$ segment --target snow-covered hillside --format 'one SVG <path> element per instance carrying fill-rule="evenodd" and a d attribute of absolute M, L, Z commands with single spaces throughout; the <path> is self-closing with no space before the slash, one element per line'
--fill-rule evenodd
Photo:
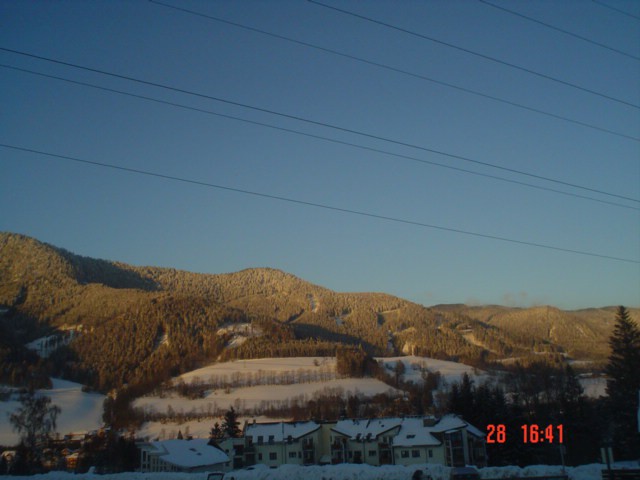
<path fill-rule="evenodd" d="M 396 390 L 381 381 L 371 378 L 339 378 L 335 372 L 336 360 L 332 357 L 294 357 L 290 358 L 267 358 L 217 363 L 186 373 L 174 379 L 172 383 L 176 385 L 182 382 L 186 384 L 201 383 L 207 387 L 203 398 L 188 399 L 173 391 L 161 396 L 146 396 L 135 401 L 134 406 L 152 413 L 166 413 L 169 409 L 175 413 L 195 413 L 200 417 L 208 418 L 189 419 L 181 423 L 169 422 L 146 422 L 139 433 L 141 437 L 154 438 L 174 438 L 179 431 L 197 437 L 207 437 L 217 416 L 232 406 L 251 420 L 251 412 L 257 409 L 261 411 L 266 405 L 295 400 L 303 402 L 326 393 L 339 394 L 345 397 L 351 395 L 371 396 Z M 414 356 L 378 358 L 391 374 L 397 362 L 403 362 L 405 366 L 404 380 L 421 383 L 423 371 L 439 372 L 446 383 L 458 382 L 465 372 L 480 381 L 487 375 L 465 364 Z M 257 416 L 258 421 L 271 421 L 275 420 Z"/>
<path fill-rule="evenodd" d="M 81 392 L 82 385 L 64 380 L 52 378 L 53 386 L 52 390 L 41 390 L 37 392 L 49 396 L 52 400 L 52 404 L 62 408 L 57 420 L 57 432 L 62 435 L 74 432 L 84 432 L 99 429 L 102 425 L 102 419 L 104 396 L 99 394 Z M 21 405 L 16 398 L 10 401 L 0 402 L 0 445 L 13 445 L 19 443 L 19 435 L 13 431 L 8 416 Z"/>
<path fill-rule="evenodd" d="M 193 410 L 199 413 L 220 410 L 226 410 L 232 407 L 244 411 L 260 407 L 269 402 L 287 401 L 292 399 L 307 400 L 311 399 L 316 395 L 329 392 L 334 393 L 339 393 L 345 396 L 353 394 L 362 394 L 368 396 L 386 392 L 393 389 L 381 381 L 370 378 L 348 378 L 344 379 L 335 379 L 322 382 L 298 383 L 287 385 L 266 385 L 215 390 L 206 394 L 204 398 L 192 399 L 187 399 L 173 392 L 163 397 L 155 396 L 149 396 L 138 399 L 134 403 L 134 407 L 146 409 L 156 412 L 166 412 L 169 407 L 173 410 L 187 412 Z"/>
<path fill-rule="evenodd" d="M 446 383 L 450 384 L 454 382 L 459 382 L 463 374 L 466 373 L 478 382 L 480 382 L 487 378 L 486 372 L 482 371 L 470 366 L 461 363 L 411 355 L 407 356 L 378 358 L 377 360 L 382 361 L 386 368 L 392 373 L 396 363 L 401 360 L 405 365 L 405 370 L 404 377 L 405 381 L 412 381 L 418 383 L 422 382 L 422 371 L 439 372 Z"/>

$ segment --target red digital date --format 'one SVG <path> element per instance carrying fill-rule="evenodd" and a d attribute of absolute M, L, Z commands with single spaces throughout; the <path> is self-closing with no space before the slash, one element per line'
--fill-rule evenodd
<path fill-rule="evenodd" d="M 521 439 L 524 444 L 533 444 L 556 443 L 560 444 L 564 443 L 564 428 L 562 424 L 555 425 L 551 424 L 545 427 L 534 424 L 525 424 L 520 426 L 522 433 Z M 486 439 L 487 444 L 504 444 L 507 440 L 507 433 L 505 424 L 488 424 Z"/>

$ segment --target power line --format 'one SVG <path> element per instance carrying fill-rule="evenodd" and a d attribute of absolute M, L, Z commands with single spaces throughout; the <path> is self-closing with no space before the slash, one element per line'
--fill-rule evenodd
<path fill-rule="evenodd" d="M 582 91 L 634 108 L 640 109 L 640 105 L 596 91 L 581 86 L 549 75 L 484 54 L 456 45 L 413 31 L 369 17 L 323 3 L 316 0 L 306 0 L 310 3 L 379 25 L 392 29 L 460 51 L 515 69 Z"/>
<path fill-rule="evenodd" d="M 368 212 L 356 210 L 276 195 L 190 179 L 107 163 L 88 160 L 70 156 L 52 153 L 14 145 L 0 143 L 0 147 L 59 159 L 73 162 L 158 178 L 227 191 L 247 195 L 333 211 L 391 222 L 415 226 L 471 236 L 521 245 L 604 259 L 636 264 L 640 264 L 640 260 L 626 258 L 566 248 L 545 244 L 481 233 L 426 223 Z"/>
<path fill-rule="evenodd" d="M 595 3 L 602 6 L 610 9 L 617 12 L 629 17 L 639 20 L 640 20 L 640 16 L 635 15 L 628 12 L 624 10 L 618 8 L 601 1 L 595 0 L 591 0 Z"/>
<path fill-rule="evenodd" d="M 484 166 L 566 186 L 639 203 L 638 199 L 604 191 L 568 182 L 482 161 L 463 156 L 409 143 L 391 139 L 385 137 L 302 117 L 255 106 L 210 95 L 154 82 L 92 68 L 16 50 L 0 47 L 0 50 L 75 68 L 131 81 L 197 97 L 211 100 L 260 112 L 267 113 L 310 124 L 324 127 L 344 132 L 419 150 Z"/>
<path fill-rule="evenodd" d="M 587 196 L 563 191 L 493 175 L 483 173 L 457 167 L 384 150 L 309 133 L 243 118 L 177 103 L 137 94 L 66 78 L 8 65 L 0 64 L 0 68 L 4 68 L 73 84 L 152 102 L 207 114 L 227 119 L 276 130 L 316 139 L 336 144 L 347 146 L 420 163 L 443 168 L 463 173 L 492 179 L 549 192 L 596 202 L 622 208 L 640 211 L 640 208 Z"/>
<path fill-rule="evenodd" d="M 586 42 L 617 53 L 636 60 L 640 60 L 640 57 L 623 51 L 610 46 L 561 28 L 555 26 L 518 12 L 499 5 L 497 5 L 487 0 L 477 0 L 480 2 L 494 8 L 538 24 Z"/>
<path fill-rule="evenodd" d="M 289 37 L 242 24 L 211 15 L 164 3 L 157 0 L 147 0 L 151 3 L 178 11 L 249 31 L 334 55 L 407 76 L 426 81 L 442 86 L 512 106 L 584 127 L 636 141 L 640 141 L 640 138 L 614 131 L 585 122 L 546 111 L 464 87 L 398 68 L 385 64 L 306 42 Z"/>

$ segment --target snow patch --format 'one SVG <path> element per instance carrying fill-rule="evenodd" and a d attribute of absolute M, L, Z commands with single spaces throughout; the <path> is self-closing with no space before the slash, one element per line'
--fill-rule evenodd
<path fill-rule="evenodd" d="M 227 342 L 228 347 L 232 348 L 240 346 L 250 338 L 254 337 L 258 337 L 262 335 L 261 329 L 255 327 L 250 323 L 240 323 L 238 324 L 234 324 L 223 327 L 217 330 L 216 334 L 220 336 L 229 336 L 230 338 Z"/>
<path fill-rule="evenodd" d="M 61 379 L 52 378 L 53 388 L 50 390 L 38 390 L 38 393 L 52 398 L 51 404 L 59 406 L 62 410 L 57 419 L 57 432 L 63 435 L 74 432 L 85 432 L 99 429 L 102 425 L 103 403 L 106 397 L 100 394 L 82 392 L 82 385 Z M 16 445 L 19 441 L 19 435 L 12 431 L 12 427 L 9 421 L 9 415 L 21 406 L 14 394 L 11 401 L 0 402 L 0 445 Z"/>
<path fill-rule="evenodd" d="M 42 358 L 47 358 L 56 350 L 61 347 L 69 344 L 82 329 L 82 325 L 76 326 L 64 326 L 60 328 L 60 330 L 49 336 L 41 337 L 26 344 L 26 348 L 34 351 Z"/>

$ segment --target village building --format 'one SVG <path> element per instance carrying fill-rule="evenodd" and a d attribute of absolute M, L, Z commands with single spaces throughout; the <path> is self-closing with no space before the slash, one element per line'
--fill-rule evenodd
<path fill-rule="evenodd" d="M 302 422 L 252 423 L 245 426 L 244 434 L 245 442 L 245 465 L 262 464 L 269 466 L 278 466 L 284 464 L 306 465 L 317 464 L 324 453 L 322 449 L 322 425 L 312 421 Z"/>
<path fill-rule="evenodd" d="M 471 465 L 486 466 L 485 434 L 456 415 L 448 415 L 440 418 L 428 416 L 410 417 L 397 417 L 374 419 L 347 419 L 336 422 L 305 422 L 249 423 L 244 426 L 244 458 L 241 465 L 264 464 L 271 467 L 287 464 L 305 465 L 331 463 L 364 463 L 376 466 L 388 464 L 412 465 L 422 463 L 432 463 L 450 466 Z"/>
<path fill-rule="evenodd" d="M 332 429 L 331 444 L 331 453 L 332 463 L 365 463 L 376 466 L 393 463 L 393 453 L 392 448 L 393 440 L 401 428 L 402 418 L 383 418 L 381 419 L 359 420 L 339 420 Z"/>
<path fill-rule="evenodd" d="M 467 465 L 486 466 L 485 434 L 456 415 L 447 415 L 443 417 L 423 416 L 395 417 L 372 419 L 345 419 L 335 422 L 297 422 L 245 423 L 243 437 L 219 439 L 214 447 L 205 439 L 156 441 L 141 444 L 141 471 L 146 472 L 172 471 L 191 472 L 238 469 L 257 464 L 275 467 L 285 464 L 304 465 L 350 463 L 363 463 L 375 466 L 390 464 L 409 465 L 431 463 L 454 467 Z"/>
<path fill-rule="evenodd" d="M 461 466 L 468 465 L 485 466 L 487 457 L 483 432 L 456 415 L 447 415 L 441 418 L 431 417 L 408 417 L 403 419 L 398 434 L 393 440 L 394 463 L 404 465 L 410 465 L 422 463 L 435 463 L 450 466 Z"/>
<path fill-rule="evenodd" d="M 220 449 L 209 444 L 209 439 L 193 439 L 189 440 L 173 439 L 172 440 L 145 442 L 138 445 L 140 449 L 140 471 L 145 472 L 183 472 L 190 473 L 217 470 L 228 470 L 230 466 L 230 457 Z"/>

